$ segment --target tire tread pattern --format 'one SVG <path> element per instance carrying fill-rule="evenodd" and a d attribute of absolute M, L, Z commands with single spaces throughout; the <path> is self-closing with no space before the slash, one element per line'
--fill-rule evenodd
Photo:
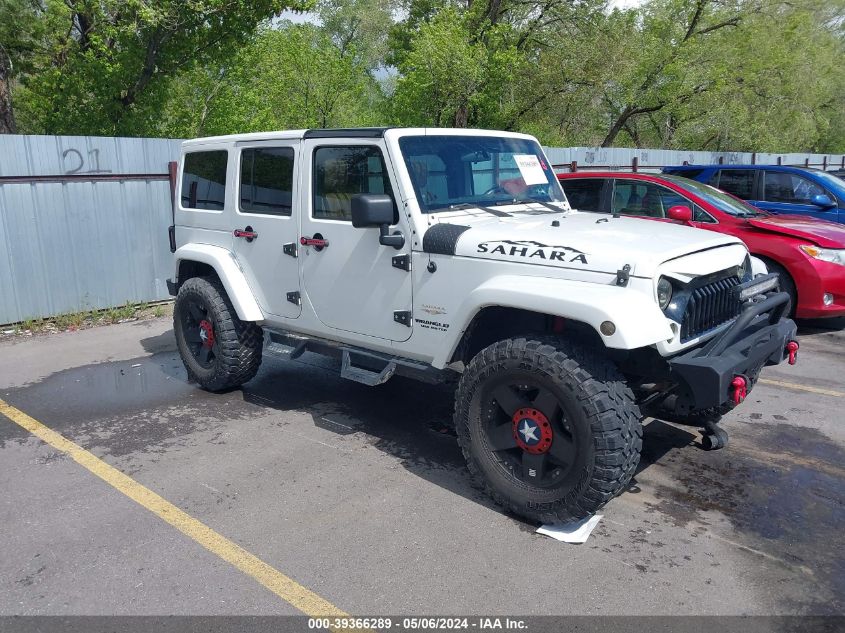
<path fill-rule="evenodd" d="M 521 338 L 501 340 L 482 350 L 469 364 L 460 381 L 455 401 L 455 421 L 459 442 L 473 479 L 503 508 L 533 520 L 544 522 L 566 522 L 582 519 L 593 514 L 608 502 L 627 488 L 639 462 L 642 443 L 642 417 L 631 390 L 614 364 L 597 350 L 555 337 Z M 539 508 L 534 504 L 508 498 L 483 475 L 472 453 L 469 425 L 470 402 L 481 383 L 495 373 L 500 362 L 513 359 L 518 360 L 523 369 L 542 372 L 570 391 L 589 422 L 593 440 L 594 458 L 588 480 L 575 497 L 558 499 Z"/>
<path fill-rule="evenodd" d="M 190 379 L 211 391 L 222 391 L 242 385 L 252 379 L 257 373 L 261 363 L 263 343 L 263 330 L 254 323 L 240 320 L 221 282 L 216 277 L 195 277 L 186 281 L 179 290 L 186 293 L 192 292 L 202 297 L 214 319 L 214 331 L 218 352 L 218 361 L 214 366 L 213 372 L 207 376 L 191 367 L 193 358 L 186 348 L 183 352 L 183 341 L 177 340 Z M 177 333 L 181 329 L 176 322 L 178 315 L 174 310 L 174 329 Z"/>

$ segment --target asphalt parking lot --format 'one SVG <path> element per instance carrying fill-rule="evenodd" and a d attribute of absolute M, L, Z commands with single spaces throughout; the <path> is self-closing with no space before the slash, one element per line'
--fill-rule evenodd
<path fill-rule="evenodd" d="M 652 420 L 646 427 L 643 459 L 630 490 L 610 503 L 586 545 L 567 545 L 533 533 L 536 527 L 501 512 L 471 485 L 449 424 L 452 404 L 450 389 L 396 378 L 380 388 L 370 388 L 340 379 L 327 360 L 307 354 L 297 361 L 268 361 L 245 388 L 216 396 L 189 384 L 175 349 L 170 320 L 160 319 L 53 335 L 0 341 L 0 399 L 83 448 L 291 580 L 350 614 L 845 614 L 845 353 L 845 322 L 802 327 L 799 365 L 770 368 L 744 405 L 724 421 L 732 441 L 724 451 L 702 451 L 695 430 Z M 298 614 L 299 610 L 244 571 L 126 496 L 70 457 L 0 414 L 0 540 L 0 615 Z"/>

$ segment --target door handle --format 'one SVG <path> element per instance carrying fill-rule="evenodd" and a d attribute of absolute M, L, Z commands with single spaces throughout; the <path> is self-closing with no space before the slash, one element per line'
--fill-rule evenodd
<path fill-rule="evenodd" d="M 300 241 L 301 246 L 310 246 L 314 247 L 316 251 L 320 251 L 325 248 L 329 247 L 329 241 L 323 238 L 321 234 L 317 233 L 312 237 L 301 236 Z"/>
<path fill-rule="evenodd" d="M 247 242 L 251 242 L 258 237 L 258 233 L 253 230 L 251 226 L 248 226 L 243 229 L 235 229 L 233 232 L 234 237 L 239 238 L 246 238 Z"/>

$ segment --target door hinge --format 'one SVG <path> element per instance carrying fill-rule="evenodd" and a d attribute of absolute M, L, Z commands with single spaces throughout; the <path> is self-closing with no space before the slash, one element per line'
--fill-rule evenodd
<path fill-rule="evenodd" d="M 288 255 L 295 258 L 298 256 L 297 250 L 297 246 L 295 242 L 285 243 L 283 246 L 283 250 L 284 254 Z"/>
<path fill-rule="evenodd" d="M 301 297 L 299 291 L 294 291 L 292 292 L 288 292 L 286 296 L 287 296 L 287 301 L 296 305 L 299 306 L 301 305 Z"/>
<path fill-rule="evenodd" d="M 411 262 L 410 255 L 404 254 L 405 255 L 392 256 L 392 265 L 393 267 L 407 271 L 411 271 Z"/>
<path fill-rule="evenodd" d="M 622 287 L 627 287 L 629 280 L 631 267 L 629 264 L 625 264 L 621 270 L 617 270 L 616 285 Z"/>
<path fill-rule="evenodd" d="M 393 314 L 394 321 L 410 328 L 412 323 L 411 311 L 403 311 L 394 311 Z"/>

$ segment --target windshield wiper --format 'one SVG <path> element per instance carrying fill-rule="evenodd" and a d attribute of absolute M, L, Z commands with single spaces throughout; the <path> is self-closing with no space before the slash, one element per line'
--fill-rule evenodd
<path fill-rule="evenodd" d="M 472 209 L 476 208 L 499 217 L 513 217 L 509 213 L 473 203 L 458 203 L 430 210 L 429 213 L 447 210 L 457 210 Z"/>
<path fill-rule="evenodd" d="M 519 199 L 507 200 L 496 202 L 496 206 L 530 203 L 538 204 L 556 213 L 562 213 L 566 210 L 553 205 L 548 202 L 528 197 L 530 198 L 523 198 Z"/>

